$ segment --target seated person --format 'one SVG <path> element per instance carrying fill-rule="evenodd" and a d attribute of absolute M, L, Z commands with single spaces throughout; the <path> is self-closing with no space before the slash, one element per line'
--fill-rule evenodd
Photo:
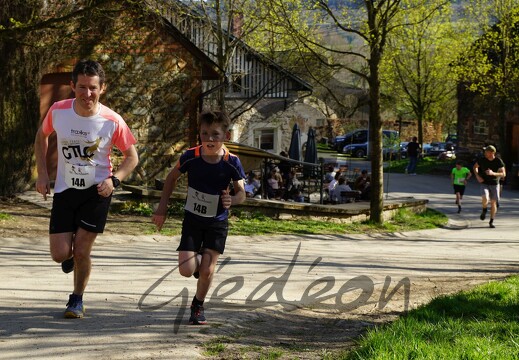
<path fill-rule="evenodd" d="M 252 171 L 250 171 L 248 175 L 247 179 L 244 185 L 245 190 L 246 194 L 247 197 L 251 198 L 257 195 L 258 191 L 260 188 L 260 183 L 258 179 L 257 180 L 257 175 Z"/>
<path fill-rule="evenodd" d="M 338 181 L 341 177 L 341 173 L 340 172 L 336 172 L 334 176 L 334 179 L 329 183 L 325 189 L 325 193 L 326 191 L 328 195 L 331 202 L 332 201 L 333 203 L 332 195 L 334 190 L 338 183 Z"/>
<path fill-rule="evenodd" d="M 330 192 L 330 197 L 333 203 L 343 203 L 348 201 L 342 199 L 341 192 L 348 191 L 352 191 L 352 189 L 346 183 L 346 181 L 344 177 L 340 177 L 337 184 L 331 193 Z"/>
<path fill-rule="evenodd" d="M 285 200 L 294 200 L 294 196 L 296 192 L 300 191 L 302 186 L 300 181 L 297 179 L 296 172 L 295 170 L 291 170 L 288 175 L 287 184 L 286 182 L 285 191 Z"/>
<path fill-rule="evenodd" d="M 278 168 L 277 167 L 273 169 L 272 168 L 270 175 L 270 176 L 267 180 L 268 189 L 267 190 L 267 195 L 269 199 L 281 199 L 281 198 L 283 194 L 283 180 Z"/>
<path fill-rule="evenodd" d="M 354 189 L 361 192 L 361 199 L 365 200 L 369 200 L 370 196 L 370 177 L 367 170 L 363 169 L 365 170 L 362 170 L 361 174 L 355 181 L 354 185 Z"/>
<path fill-rule="evenodd" d="M 305 202 L 305 200 L 304 196 L 301 191 L 301 190 L 298 189 L 293 196 L 293 200 L 296 202 L 301 202 L 301 203 Z"/>
<path fill-rule="evenodd" d="M 335 173 L 336 174 L 333 166 L 329 166 L 327 170 L 327 173 L 325 174 L 323 182 L 326 184 L 327 184 L 333 181 L 335 177 Z"/>

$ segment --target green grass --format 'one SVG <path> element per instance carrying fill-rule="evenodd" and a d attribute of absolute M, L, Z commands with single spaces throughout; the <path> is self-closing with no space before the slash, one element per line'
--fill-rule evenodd
<path fill-rule="evenodd" d="M 247 216 L 243 215 L 231 218 L 229 226 L 229 234 L 234 235 L 256 235 L 279 234 L 337 234 L 354 233 L 377 232 L 398 232 L 414 230 L 437 228 L 446 225 L 448 219 L 446 216 L 432 209 L 427 209 L 423 214 L 416 214 L 407 209 L 400 209 L 392 220 L 386 221 L 381 225 L 372 223 L 368 221 L 349 223 L 338 223 L 313 220 L 298 219 L 290 220 L 276 220 L 257 213 Z"/>
<path fill-rule="evenodd" d="M 205 356 L 216 356 L 220 354 L 226 350 L 227 346 L 226 344 L 232 342 L 231 338 L 224 336 L 220 336 L 222 337 L 218 337 L 214 338 L 207 342 L 203 344 L 204 352 Z"/>
<path fill-rule="evenodd" d="M 438 160 L 434 157 L 424 157 L 418 161 L 416 171 L 419 174 L 435 174 L 439 175 L 450 174 L 450 172 L 455 165 L 456 160 L 448 159 L 450 160 Z M 409 162 L 408 159 L 403 159 L 401 160 L 393 160 L 387 163 L 387 165 L 384 169 L 385 174 L 389 172 L 396 173 L 404 173 L 407 166 Z"/>
<path fill-rule="evenodd" d="M 381 326 L 369 331 L 359 340 L 357 348 L 343 354 L 340 358 L 345 360 L 362 359 L 507 359 L 519 359 L 519 276 L 514 276 L 500 282 L 492 282 L 478 287 L 470 291 L 437 298 L 428 304 L 411 311 L 393 323 Z"/>
<path fill-rule="evenodd" d="M 11 215 L 5 213 L 1 213 L 0 211 L 0 220 L 8 220 L 12 218 Z"/>
<path fill-rule="evenodd" d="M 289 220 L 272 219 L 258 212 L 252 213 L 241 211 L 233 211 L 233 215 L 229 220 L 229 235 L 241 235 L 250 236 L 254 235 L 293 234 L 311 235 L 334 234 L 388 232 L 400 232 L 436 228 L 445 226 L 449 220 L 444 214 L 428 208 L 423 214 L 416 214 L 407 209 L 399 209 L 394 218 L 381 224 L 376 224 L 369 221 L 349 223 L 338 223 L 327 221 L 299 219 Z M 169 236 L 179 235 L 181 230 L 181 217 L 174 215 L 169 218 L 160 233 Z M 141 230 L 146 234 L 156 233 L 155 228 L 152 224 L 147 224 L 146 228 Z"/>

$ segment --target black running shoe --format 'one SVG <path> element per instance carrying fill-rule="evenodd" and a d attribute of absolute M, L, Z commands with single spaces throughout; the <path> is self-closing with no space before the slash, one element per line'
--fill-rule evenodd
<path fill-rule="evenodd" d="M 493 220 L 490 220 L 489 225 L 490 228 L 495 228 L 495 225 L 493 224 Z"/>
<path fill-rule="evenodd" d="M 200 278 L 199 277 L 199 271 L 197 271 L 193 273 L 193 277 L 196 279 Z"/>
<path fill-rule="evenodd" d="M 487 208 L 484 208 L 482 211 L 481 215 L 480 216 L 480 220 L 483 220 L 481 221 L 485 220 L 487 211 Z"/>
<path fill-rule="evenodd" d="M 73 271 L 74 269 L 74 258 L 72 257 L 68 259 L 61 263 L 62 271 L 65 273 L 69 273 Z"/>
<path fill-rule="evenodd" d="M 462 209 L 460 204 L 459 206 L 458 204 L 458 213 L 461 213 L 461 209 Z"/>
<path fill-rule="evenodd" d="M 204 310 L 203 306 L 192 304 L 191 307 L 191 315 L 189 320 L 189 324 L 192 325 L 203 325 L 207 324 L 206 318 L 205 318 L 204 314 Z"/>

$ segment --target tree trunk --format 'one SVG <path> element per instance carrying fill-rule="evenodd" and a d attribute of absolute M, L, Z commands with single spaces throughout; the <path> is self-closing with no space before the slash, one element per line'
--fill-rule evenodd
<path fill-rule="evenodd" d="M 371 52 L 371 57 L 369 61 L 370 65 L 369 88 L 370 97 L 369 118 L 369 138 L 371 146 L 371 179 L 370 202 L 370 220 L 375 223 L 383 223 L 383 173 L 382 150 L 382 123 L 380 113 L 380 86 L 379 71 L 380 55 L 377 50 Z"/>
<path fill-rule="evenodd" d="M 13 42 L 6 41 L 0 44 L 0 83 L 2 87 L 0 94 L 0 196 L 11 196 L 18 192 L 27 190 L 32 179 L 33 149 L 34 140 L 40 118 L 39 109 L 39 85 L 40 73 L 38 56 L 33 50 L 29 53 L 20 45 Z"/>

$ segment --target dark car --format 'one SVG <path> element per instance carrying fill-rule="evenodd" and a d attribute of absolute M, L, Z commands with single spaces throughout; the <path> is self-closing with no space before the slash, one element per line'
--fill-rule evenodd
<path fill-rule="evenodd" d="M 336 137 L 332 146 L 335 150 L 339 152 L 343 152 L 344 146 L 350 144 L 362 144 L 368 142 L 368 130 L 364 129 L 360 129 L 348 133 L 344 135 L 341 135 Z"/>
<path fill-rule="evenodd" d="M 347 134 L 336 137 L 332 146 L 336 151 L 340 152 L 344 152 L 344 147 L 347 145 L 362 145 L 368 142 L 368 137 L 369 133 L 367 129 L 358 129 Z M 390 130 L 383 130 L 383 137 L 388 138 L 398 138 L 399 134 L 398 131 Z M 364 156 L 368 153 L 366 150 Z M 364 147 L 367 148 L 367 146 Z"/>
<path fill-rule="evenodd" d="M 425 154 L 427 156 L 437 156 L 446 151 L 447 151 L 446 144 L 445 142 L 431 142 L 430 144 L 430 148 L 428 149 L 427 150 Z"/>
<path fill-rule="evenodd" d="M 343 149 L 343 153 L 348 154 L 354 157 L 361 158 L 367 156 L 368 150 L 368 142 L 361 144 L 349 144 L 345 145 Z M 397 157 L 399 151 L 399 147 L 400 146 L 396 145 L 392 147 L 385 147 L 381 150 L 383 150 L 383 159 L 388 160 L 391 158 L 394 159 Z"/>
<path fill-rule="evenodd" d="M 346 154 L 348 154 L 354 157 L 361 158 L 366 156 L 367 154 L 367 142 L 360 144 L 348 144 L 343 147 L 342 152 Z"/>

